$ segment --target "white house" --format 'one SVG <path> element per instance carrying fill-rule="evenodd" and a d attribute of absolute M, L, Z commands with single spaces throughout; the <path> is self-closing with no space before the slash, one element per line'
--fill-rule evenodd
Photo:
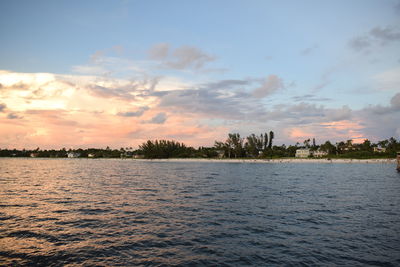
<path fill-rule="evenodd" d="M 321 150 L 316 150 L 318 151 L 314 151 L 313 154 L 314 157 L 320 157 L 327 156 L 328 154 L 328 152 Z"/>
<path fill-rule="evenodd" d="M 297 149 L 296 152 L 295 157 L 304 158 L 306 158 L 310 156 L 311 154 L 310 149 Z"/>
<path fill-rule="evenodd" d="M 72 152 L 68 152 L 67 155 L 68 158 L 78 158 L 80 155 L 80 153 Z"/>
<path fill-rule="evenodd" d="M 386 152 L 386 148 L 378 147 L 373 147 L 373 151 L 375 152 L 382 153 Z"/>

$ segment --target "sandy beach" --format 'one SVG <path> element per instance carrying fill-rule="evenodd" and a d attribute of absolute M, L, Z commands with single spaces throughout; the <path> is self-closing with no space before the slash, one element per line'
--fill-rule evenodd
<path fill-rule="evenodd" d="M 396 159 L 328 159 L 311 159 L 313 158 L 307 159 L 298 158 L 278 159 L 211 159 L 189 158 L 171 158 L 169 159 L 134 159 L 135 161 L 156 162 L 204 162 L 219 163 L 217 162 L 224 163 L 323 163 L 328 164 L 332 163 L 349 164 L 355 163 L 376 164 L 378 163 L 383 164 L 392 164 L 396 163 Z"/>

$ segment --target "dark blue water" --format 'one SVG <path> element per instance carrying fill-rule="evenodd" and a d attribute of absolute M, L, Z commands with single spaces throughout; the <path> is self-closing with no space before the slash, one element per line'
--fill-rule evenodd
<path fill-rule="evenodd" d="M 331 265 L 364 266 L 369 265 L 400 266 L 400 177 L 393 164 L 340 164 L 292 163 L 270 164 L 231 163 L 137 162 L 130 160 L 45 159 L 0 159 L 0 265 L 28 265 L 61 266 L 68 264 L 90 266 L 145 266 L 203 265 L 207 266 L 290 265 Z"/>

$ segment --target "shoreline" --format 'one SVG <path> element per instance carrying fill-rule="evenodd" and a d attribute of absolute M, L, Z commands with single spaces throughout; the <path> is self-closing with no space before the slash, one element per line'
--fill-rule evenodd
<path fill-rule="evenodd" d="M 270 159 L 233 159 L 235 158 L 229 159 L 203 158 L 178 158 L 156 159 L 145 159 L 123 158 L 58 158 L 36 157 L 0 157 L 0 161 L 2 158 L 7 159 L 29 159 L 36 160 L 34 159 L 57 160 L 61 159 L 66 160 L 124 160 L 140 162 L 168 162 L 205 163 L 244 163 L 261 164 L 292 163 L 312 163 L 335 164 L 350 164 L 354 163 L 373 164 L 396 164 L 396 158 L 388 158 L 366 159 L 339 159 L 335 158 L 331 159 L 322 158 L 318 159 L 314 158 L 292 158 Z"/>
<path fill-rule="evenodd" d="M 329 159 L 331 160 L 325 159 L 303 159 L 299 158 L 281 159 L 212 159 L 190 158 L 171 158 L 167 159 L 133 159 L 134 161 L 151 162 L 194 162 L 227 163 L 287 163 L 323 163 L 327 164 L 334 163 L 344 163 L 348 164 L 357 163 L 374 164 L 378 163 L 385 164 L 392 164 L 396 163 L 396 159 L 390 159 L 392 158 L 384 159 Z"/>

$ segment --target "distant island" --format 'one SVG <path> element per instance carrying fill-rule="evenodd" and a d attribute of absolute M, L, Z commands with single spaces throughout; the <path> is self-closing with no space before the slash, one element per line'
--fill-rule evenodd
<path fill-rule="evenodd" d="M 252 134 L 244 138 L 237 133 L 230 133 L 224 142 L 216 141 L 213 147 L 202 147 L 194 148 L 173 140 L 149 140 L 141 145 L 136 149 L 129 147 L 117 149 L 105 148 L 69 149 L 63 148 L 58 150 L 54 149 L 49 150 L 37 148 L 32 150 L 28 149 L 0 149 L 0 157 L 29 157 L 62 158 L 66 157 L 73 158 L 117 158 L 156 159 L 179 158 L 251 159 L 270 159 L 291 158 L 295 157 L 300 158 L 324 158 L 363 159 L 386 158 L 396 158 L 396 151 L 400 151 L 400 141 L 395 139 L 394 137 L 374 143 L 366 138 L 363 143 L 355 144 L 350 140 L 338 142 L 334 144 L 329 141 L 319 145 L 316 144 L 315 138 L 304 140 L 302 144 L 298 143 L 287 146 L 284 144 L 279 146 L 273 145 L 274 131 L 269 131 L 271 132 L 258 135 Z"/>

